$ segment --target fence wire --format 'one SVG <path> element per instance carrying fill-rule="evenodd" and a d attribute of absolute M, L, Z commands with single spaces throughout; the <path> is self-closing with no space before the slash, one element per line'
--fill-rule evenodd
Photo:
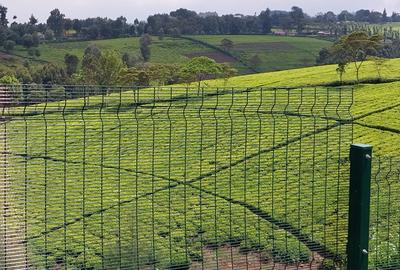
<path fill-rule="evenodd" d="M 290 89 L 244 88 L 133 88 L 89 86 L 17 86 L 3 85 L 1 89 L 1 152 L 0 269 L 302 269 L 344 266 L 347 233 L 349 174 L 349 146 L 352 140 L 351 106 L 353 102 L 353 90 L 348 88 L 312 88 Z"/>
<path fill-rule="evenodd" d="M 400 159 L 385 157 L 375 157 L 373 163 L 372 186 L 371 193 L 370 242 L 370 251 L 369 253 L 370 269 L 388 270 L 391 269 L 400 269 L 400 211 L 399 207 L 400 203 Z"/>

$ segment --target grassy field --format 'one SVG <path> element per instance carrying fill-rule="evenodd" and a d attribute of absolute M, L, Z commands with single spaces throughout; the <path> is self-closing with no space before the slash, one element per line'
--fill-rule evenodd
<path fill-rule="evenodd" d="M 245 35 L 231 36 L 222 36 L 194 36 L 194 38 L 201 40 L 216 46 L 220 46 L 222 39 L 230 39 L 234 44 L 231 53 L 247 62 L 255 55 L 259 56 L 261 60 L 261 63 L 256 70 L 265 71 L 286 70 L 287 69 L 311 66 L 314 66 L 317 57 L 320 50 L 325 47 L 327 48 L 331 46 L 331 42 L 312 38 L 294 37 L 266 36 L 249 36 Z"/>
<path fill-rule="evenodd" d="M 104 40 L 82 41 L 59 43 L 52 43 L 40 45 L 41 56 L 37 59 L 39 59 L 60 64 L 64 64 L 64 57 L 66 53 L 74 54 L 81 58 L 83 56 L 85 48 L 91 44 L 95 44 L 102 49 L 118 50 L 122 54 L 127 52 L 133 55 L 139 55 L 139 38 L 132 37 L 134 38 L 124 38 Z M 151 47 L 152 51 L 152 56 L 151 61 L 157 63 L 181 63 L 187 61 L 185 55 L 193 52 L 210 51 L 206 48 L 192 43 L 192 42 L 184 40 L 171 38 L 166 38 L 161 41 L 157 38 L 153 36 L 153 43 Z M 28 56 L 27 51 L 22 47 L 18 47 L 14 54 Z"/>
<path fill-rule="evenodd" d="M 146 89 L 139 92 L 129 91 L 87 98 L 11 109 L 14 119 L 1 127 L 7 129 L 11 187 L 16 196 L 9 201 L 13 213 L 7 222 L 21 225 L 29 250 L 30 262 L 40 268 L 66 265 L 70 268 L 145 269 L 187 269 L 190 264 L 199 264 L 211 248 L 215 262 L 222 256 L 215 247 L 222 245 L 239 246 L 243 253 L 255 252 L 276 263 L 307 263 L 318 258 L 317 250 L 343 256 L 346 240 L 348 173 L 347 149 L 351 139 L 351 125 L 337 122 L 337 118 L 350 119 L 347 109 L 354 102 L 351 110 L 354 120 L 354 142 L 374 144 L 375 154 L 396 156 L 400 142 L 398 112 L 400 105 L 400 82 L 376 84 L 362 84 L 354 88 L 354 101 L 350 90 L 317 86 L 338 80 L 334 65 L 235 77 L 227 85 L 238 87 L 231 90 L 216 90 L 225 83 L 219 80 L 204 82 L 209 87 L 199 93 L 197 89 Z M 398 80 L 400 58 L 389 62 L 382 75 L 388 79 Z M 363 68 L 363 79 L 375 77 L 376 72 L 372 62 Z M 292 86 L 293 90 L 259 90 L 263 87 Z M 354 80 L 354 70 L 349 69 L 345 80 Z M 380 252 L 377 261 L 386 260 L 386 253 Z M 392 209 L 391 216 L 400 216 L 399 209 Z M 399 226 L 394 223 L 390 230 L 397 234 Z M 203 267 L 213 270 L 216 264 Z M 242 89 L 254 86 L 249 92 Z"/>
<path fill-rule="evenodd" d="M 285 37 L 263 36 L 192 36 L 218 46 L 223 38 L 228 38 L 234 41 L 236 45 L 232 53 L 247 64 L 249 58 L 256 54 L 260 56 L 262 63 L 256 70 L 263 71 L 280 70 L 315 65 L 315 60 L 318 53 L 321 48 L 329 46 L 329 42 L 308 38 Z M 210 57 L 219 62 L 229 62 L 238 69 L 242 74 L 251 72 L 248 68 L 228 55 L 203 45 L 188 40 L 177 38 L 165 38 L 160 41 L 157 37 L 153 37 L 151 62 L 156 63 L 176 63 L 180 64 L 186 62 L 192 57 L 203 55 Z M 122 54 L 127 52 L 133 55 L 139 55 L 139 38 L 124 38 L 105 40 L 81 41 L 73 42 L 42 44 L 39 48 L 41 56 L 34 59 L 54 63 L 63 64 L 65 54 L 70 53 L 82 57 L 86 47 L 91 44 L 96 44 L 102 49 L 110 49 L 119 51 Z M 13 53 L 20 56 L 29 57 L 26 49 L 18 45 Z M 286 61 L 281 61 L 284 57 Z"/>

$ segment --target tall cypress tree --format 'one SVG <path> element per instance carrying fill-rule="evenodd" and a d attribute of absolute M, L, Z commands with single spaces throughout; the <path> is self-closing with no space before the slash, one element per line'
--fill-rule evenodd
<path fill-rule="evenodd" d="M 384 9 L 382 16 L 382 20 L 384 23 L 388 22 L 388 18 L 386 9 Z"/>
<path fill-rule="evenodd" d="M 8 25 L 7 14 L 7 9 L 8 11 L 7 7 L 0 5 L 0 25 L 2 26 L 6 26 Z"/>

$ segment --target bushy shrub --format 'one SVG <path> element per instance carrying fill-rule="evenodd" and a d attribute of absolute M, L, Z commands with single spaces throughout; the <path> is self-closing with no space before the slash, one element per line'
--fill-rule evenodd
<path fill-rule="evenodd" d="M 31 34 L 25 34 L 22 38 L 22 45 L 27 48 L 29 48 L 33 46 L 34 46 L 34 42 L 33 37 Z"/>
<path fill-rule="evenodd" d="M 28 54 L 33 57 L 40 57 L 41 55 L 40 50 L 36 48 L 29 48 L 28 50 Z"/>
<path fill-rule="evenodd" d="M 327 259 L 322 262 L 322 263 L 318 268 L 318 270 L 336 270 L 336 268 L 335 263 L 331 260 Z"/>
<path fill-rule="evenodd" d="M 10 75 L 6 75 L 0 78 L 0 84 L 19 84 L 19 83 L 18 79 L 14 76 Z"/>
<path fill-rule="evenodd" d="M 19 82 L 15 76 L 9 75 L 7 75 L 0 78 L 0 85 L 4 85 L 2 86 L 2 90 L 3 94 L 5 90 L 6 96 L 1 102 L 2 103 L 3 103 L 7 106 L 11 104 L 15 104 L 19 101 L 21 94 L 21 88 L 19 84 Z"/>
<path fill-rule="evenodd" d="M 45 40 L 50 41 L 54 40 L 54 31 L 50 29 L 47 29 L 45 33 Z"/>
<path fill-rule="evenodd" d="M 9 52 L 13 50 L 16 44 L 15 41 L 9 40 L 8 40 L 4 42 L 3 46 L 6 51 Z"/>

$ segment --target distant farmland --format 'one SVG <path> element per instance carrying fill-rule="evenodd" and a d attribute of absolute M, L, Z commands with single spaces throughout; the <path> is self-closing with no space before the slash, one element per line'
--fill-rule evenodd
<path fill-rule="evenodd" d="M 269 71 L 282 70 L 303 67 L 311 66 L 315 65 L 316 59 L 321 48 L 327 47 L 331 46 L 331 42 L 314 38 L 292 37 L 268 36 L 250 36 L 246 35 L 230 36 L 220 35 L 222 36 L 192 36 L 195 38 L 206 42 L 216 46 L 220 45 L 222 39 L 230 39 L 234 45 L 231 51 L 231 53 L 246 62 L 254 55 L 258 55 L 261 59 L 261 63 L 257 70 L 264 71 Z"/>
<path fill-rule="evenodd" d="M 241 74 L 252 73 L 253 71 L 248 65 L 250 57 L 258 55 L 261 60 L 261 64 L 255 68 L 258 72 L 290 69 L 315 65 L 316 58 L 321 48 L 330 46 L 331 42 L 311 38 L 266 36 L 257 35 L 239 36 L 192 36 L 190 37 L 213 45 L 211 47 L 192 41 L 180 38 L 173 38 L 167 37 L 160 41 L 157 37 L 153 37 L 153 43 L 151 46 L 151 63 L 183 63 L 196 56 L 207 56 L 214 59 L 218 62 L 227 62 L 231 64 L 239 70 Z M 32 59 L 60 64 L 64 64 L 64 57 L 66 53 L 75 54 L 81 58 L 86 47 L 91 44 L 96 44 L 102 49 L 110 49 L 115 50 L 121 53 L 129 53 L 132 55 L 139 55 L 139 38 L 133 37 L 131 38 L 123 38 L 104 40 L 82 41 L 42 44 L 39 48 L 42 56 Z M 231 39 L 235 43 L 232 51 L 227 54 L 212 47 L 213 46 L 218 47 L 223 38 Z M 13 53 L 18 56 L 26 57 L 30 58 L 25 48 L 18 45 Z M 9 65 L 15 65 L 15 62 L 23 63 L 21 59 L 17 59 L 13 62 L 8 60 Z M 33 63 L 41 64 L 40 62 L 34 61 Z"/>

